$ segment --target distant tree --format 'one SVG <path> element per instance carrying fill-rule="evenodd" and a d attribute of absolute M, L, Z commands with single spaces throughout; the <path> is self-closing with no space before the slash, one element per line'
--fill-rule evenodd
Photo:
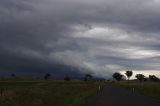
<path fill-rule="evenodd" d="M 145 77 L 143 74 L 136 74 L 135 78 L 136 77 L 141 83 L 141 81 L 145 81 L 146 78 Z"/>
<path fill-rule="evenodd" d="M 127 79 L 125 75 L 122 75 L 122 80 L 126 80 Z"/>
<path fill-rule="evenodd" d="M 69 81 L 72 79 L 68 76 L 66 76 L 65 75 L 64 80 Z"/>
<path fill-rule="evenodd" d="M 154 75 L 149 75 L 149 80 L 154 81 L 155 81 L 155 82 L 160 80 L 159 78 Z"/>
<path fill-rule="evenodd" d="M 52 75 L 48 73 L 44 76 L 45 81 L 46 80 L 50 78 L 49 77 Z"/>
<path fill-rule="evenodd" d="M 132 71 L 126 71 L 126 73 L 125 73 L 128 78 L 128 80 L 129 80 L 133 73 Z"/>
<path fill-rule="evenodd" d="M 113 74 L 112 77 L 118 81 L 122 80 L 123 76 L 123 75 L 117 72 Z"/>
<path fill-rule="evenodd" d="M 92 78 L 93 78 L 91 74 L 86 74 L 84 80 L 87 81 L 92 80 Z"/>
<path fill-rule="evenodd" d="M 15 76 L 14 72 L 13 74 L 12 72 L 11 77 L 14 78 Z"/>

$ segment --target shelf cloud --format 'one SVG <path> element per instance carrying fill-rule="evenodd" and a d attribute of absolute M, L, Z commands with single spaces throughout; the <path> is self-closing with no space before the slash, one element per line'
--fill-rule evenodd
<path fill-rule="evenodd" d="M 148 73 L 149 71 L 156 72 L 160 70 L 160 28 L 160 1 L 156 0 L 101 0 L 97 1 L 89 0 L 81 0 L 79 1 L 71 0 L 11 0 L 11 1 L 1 0 L 0 3 L 0 73 L 3 74 L 7 72 L 10 73 L 14 72 L 33 73 L 44 73 L 48 72 L 59 75 L 70 74 L 74 75 L 81 74 L 90 73 L 93 75 L 98 77 L 109 78 L 111 74 L 118 71 L 133 70 L 142 71 Z"/>

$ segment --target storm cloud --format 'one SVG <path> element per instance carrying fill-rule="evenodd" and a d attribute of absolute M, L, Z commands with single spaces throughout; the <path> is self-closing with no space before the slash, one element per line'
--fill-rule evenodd
<path fill-rule="evenodd" d="M 147 72 L 150 71 L 159 71 L 160 69 L 159 62 L 160 64 L 160 20 L 160 1 L 156 0 L 100 0 L 96 1 L 90 0 L 81 0 L 79 1 L 71 0 L 10 0 L 12 1 L 1 0 L 0 3 L 0 73 L 2 74 L 7 72 L 40 73 L 44 73 L 49 72 L 58 75 L 71 74 L 73 75 L 79 73 L 90 73 L 95 76 L 106 78 L 110 77 L 112 73 L 117 71 L 132 70 Z"/>

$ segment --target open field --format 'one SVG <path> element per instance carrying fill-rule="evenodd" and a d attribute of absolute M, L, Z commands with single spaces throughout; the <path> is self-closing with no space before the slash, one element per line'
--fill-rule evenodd
<path fill-rule="evenodd" d="M 98 89 L 98 85 L 100 85 L 96 82 L 92 82 L 78 81 L 54 81 L 50 80 L 46 81 L 42 80 L 34 81 L 29 81 L 25 80 L 21 81 L 15 80 L 7 80 L 9 81 L 2 80 L 4 81 L 0 81 L 0 106 L 79 106 L 84 104 L 85 98 L 93 93 Z"/>
<path fill-rule="evenodd" d="M 118 85 L 132 91 L 134 90 L 134 92 L 140 93 L 140 94 L 152 97 L 156 99 L 159 99 L 160 101 L 160 82 L 140 82 L 142 83 L 138 82 L 130 82 L 124 81 L 126 82 L 121 82 L 117 83 Z"/>

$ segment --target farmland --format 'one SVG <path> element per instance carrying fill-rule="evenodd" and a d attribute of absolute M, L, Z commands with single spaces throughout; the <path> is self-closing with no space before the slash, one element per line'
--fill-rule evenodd
<path fill-rule="evenodd" d="M 56 80 L 58 81 L 50 80 L 1 80 L 0 83 L 0 106 L 78 106 L 83 105 L 84 101 L 85 103 L 85 98 L 94 93 L 98 88 L 99 83 L 98 82 L 86 81 L 66 81 Z"/>

